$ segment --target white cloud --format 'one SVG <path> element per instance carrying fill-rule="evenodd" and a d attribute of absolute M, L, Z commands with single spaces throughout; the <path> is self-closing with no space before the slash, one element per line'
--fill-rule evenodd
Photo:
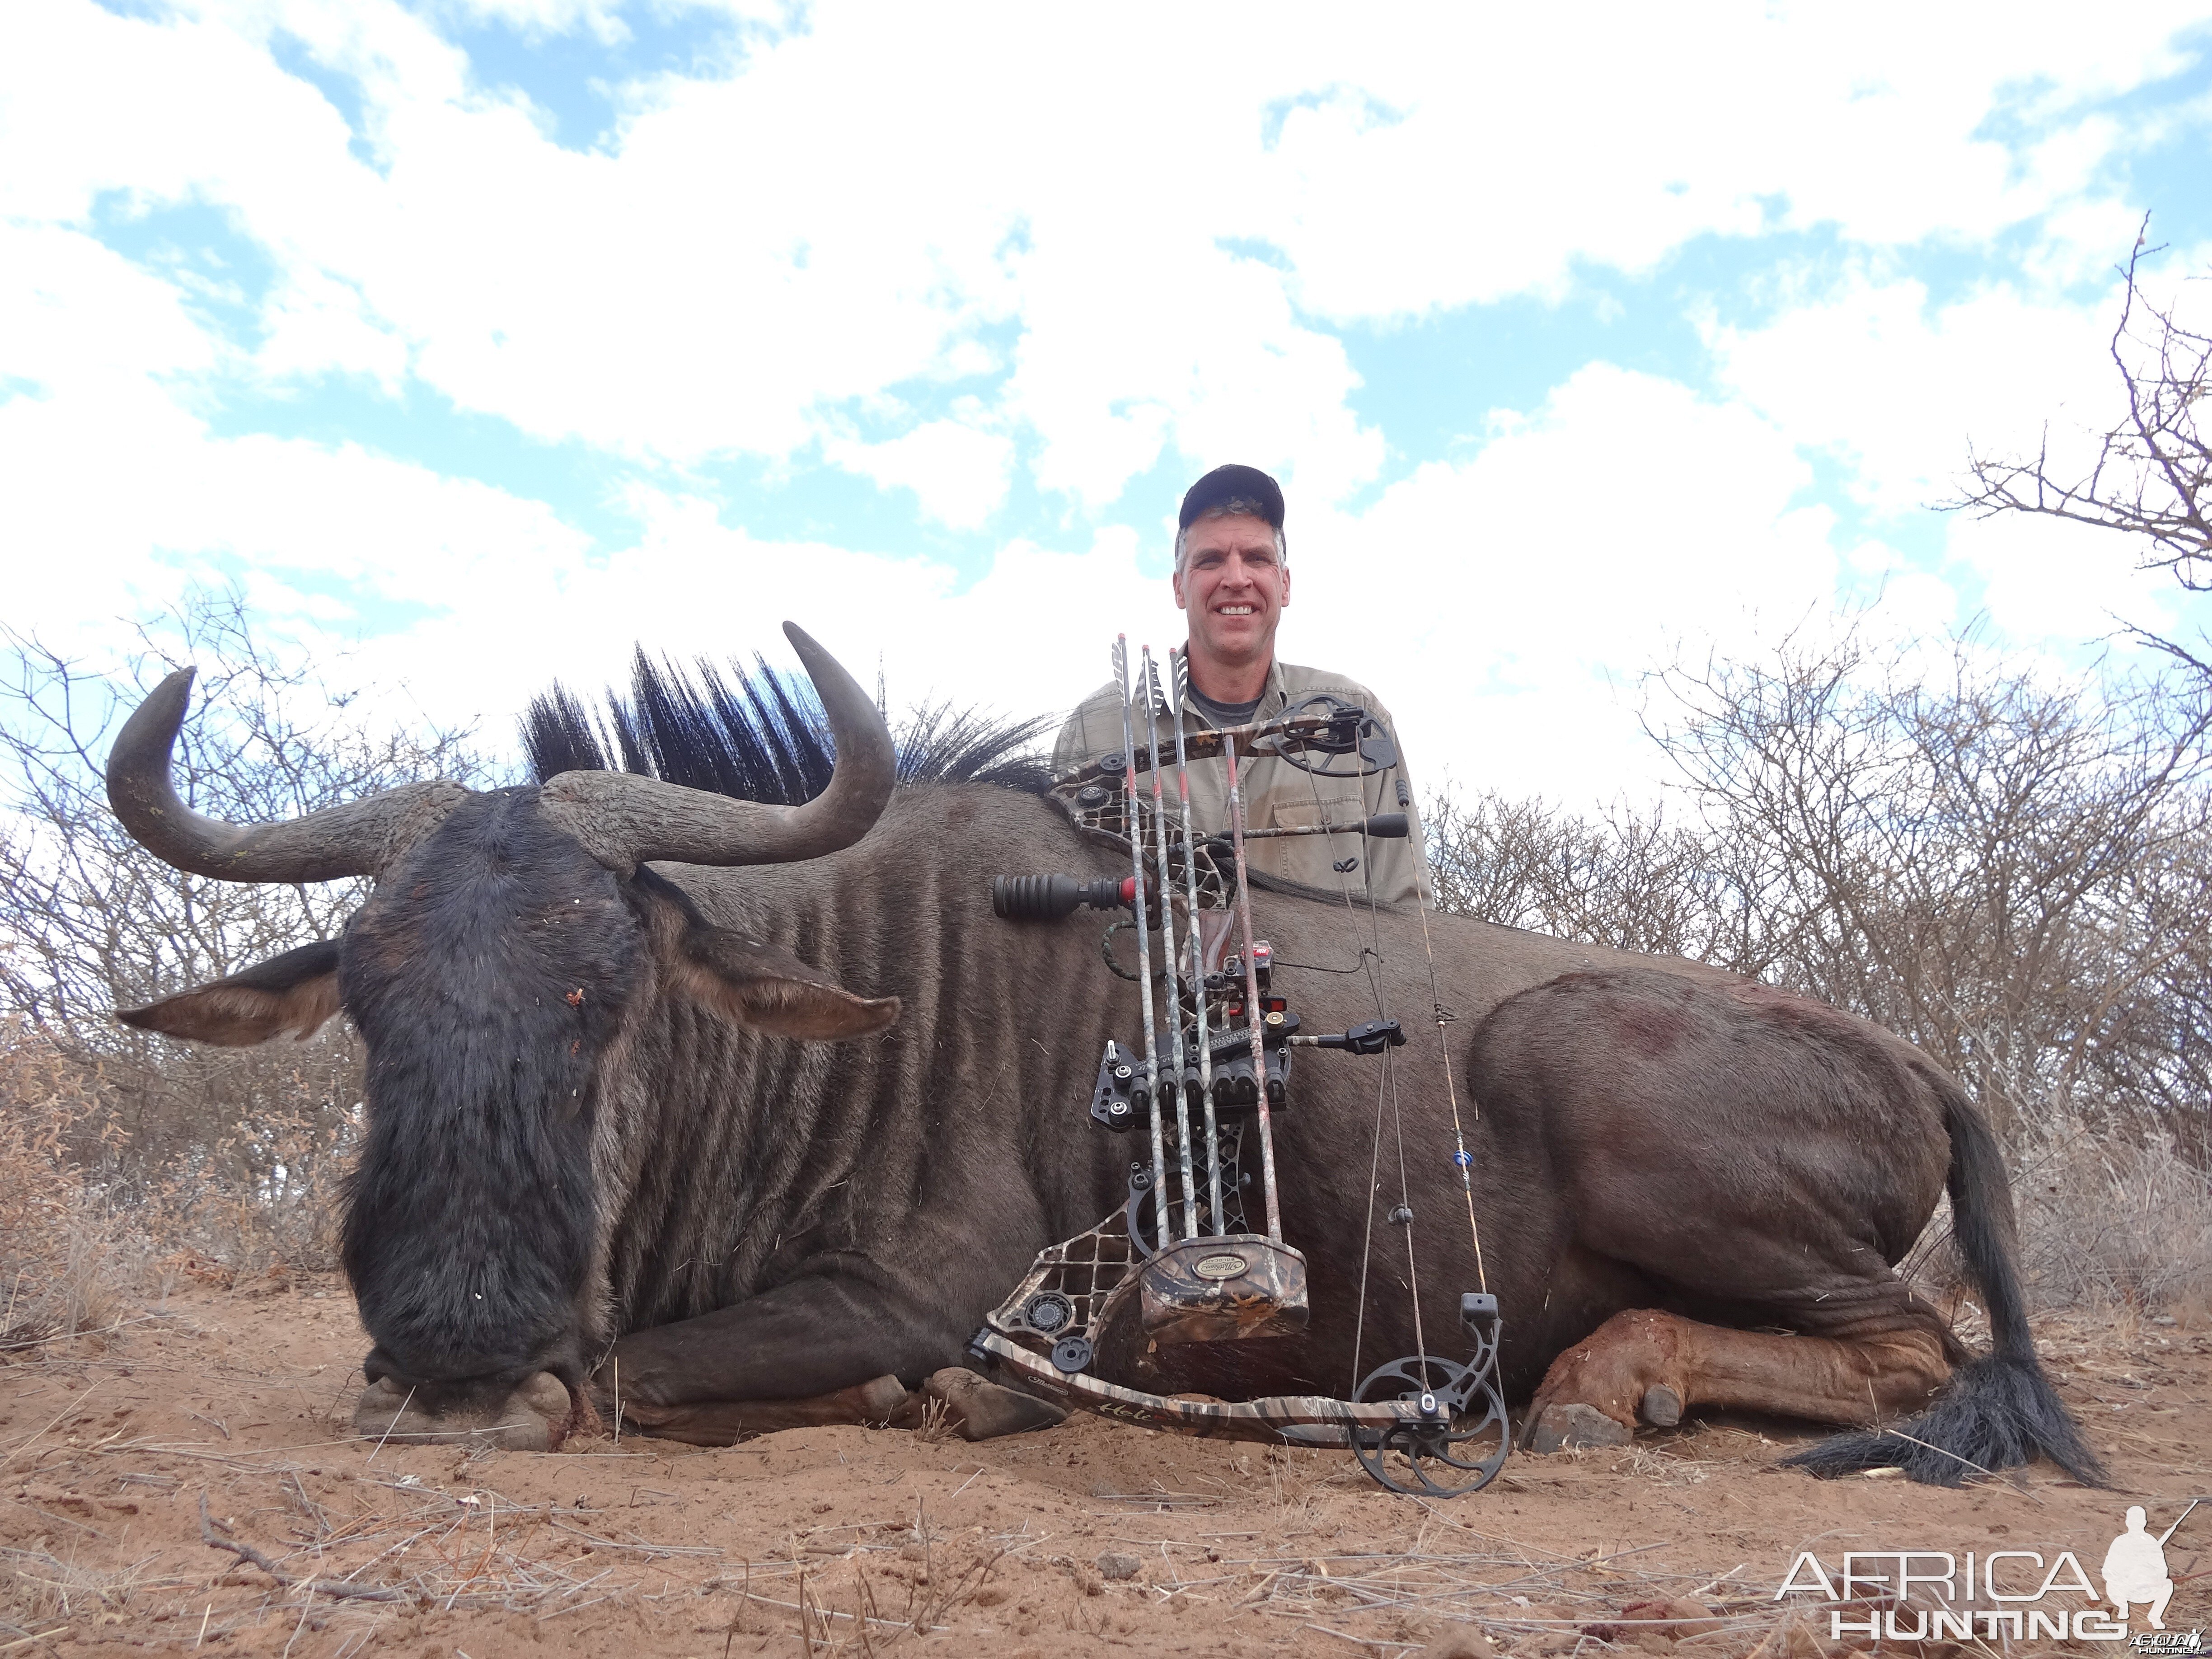
<path fill-rule="evenodd" d="M 2053 476 L 2077 479 L 2094 463 L 2097 436 L 2124 415 L 2124 390 L 2109 351 L 2122 295 L 2118 282 L 2081 301 L 2024 285 L 1990 284 L 1948 305 L 1931 305 L 1923 285 L 1908 278 L 1876 282 L 1859 274 L 1756 329 L 1711 331 L 1720 381 L 1772 420 L 1795 443 L 1830 453 L 1850 463 L 1849 490 L 1879 512 L 1893 514 L 1958 498 L 1966 490 L 1969 446 L 1988 458 L 2031 458 L 2045 444 Z M 2105 638 L 2121 619 L 2160 631 L 2177 626 L 2188 609 L 2168 576 L 2136 568 L 2142 546 L 2118 534 L 2008 514 L 1987 520 L 1961 514 L 1947 521 L 1947 555 L 1978 607 L 2011 638 L 2061 647 Z M 2171 257 L 2148 277 L 2154 293 L 2172 293 L 2181 273 L 2205 268 L 2205 249 Z"/>
<path fill-rule="evenodd" d="M 1289 111 L 1273 159 L 1282 231 L 1304 304 L 1334 318 L 1391 316 L 1565 286 L 1579 262 L 1641 270 L 1699 234 L 1743 234 L 1771 219 L 1793 228 L 1832 222 L 1850 241 L 1905 245 L 1931 237 L 1980 238 L 2061 204 L 2086 187 L 2096 166 L 2135 135 L 2089 103 L 2183 66 L 2174 38 L 2202 15 L 2186 6 L 2132 13 L 2111 30 L 2108 17 L 2055 8 L 2022 10 L 1994 32 L 1977 15 L 1897 7 L 1783 7 L 1686 18 L 1663 8 L 1607 11 L 1598 44 L 1583 12 L 1459 9 L 1334 40 L 1334 74 L 1308 82 L 1328 92 Z M 1998 109 L 2019 115 L 2028 144 L 2024 161 L 1988 130 Z"/>
<path fill-rule="evenodd" d="M 1742 649 L 1783 632 L 1834 596 L 1838 568 L 1826 510 L 1796 504 L 1810 471 L 1784 436 L 1747 410 L 1704 402 L 1682 386 L 1600 363 L 1579 372 L 1528 419 L 1512 422 L 1468 462 L 1425 465 L 1358 519 L 1338 518 L 1303 537 L 1279 648 L 1289 660 L 1324 662 L 1366 680 L 1397 714 L 1418 775 L 1588 800 L 1621 787 L 1640 795 L 1654 786 L 1653 760 L 1635 722 L 1638 671 L 1681 652 L 1699 661 L 1708 648 Z"/>
<path fill-rule="evenodd" d="M 2034 635 L 2100 611 L 2127 562 L 1993 527 L 1956 526 L 1957 567 L 1931 572 L 1874 543 L 1844 549 L 1807 455 L 1839 457 L 1863 501 L 1897 513 L 1946 493 L 1966 441 L 2024 441 L 2041 413 L 2105 410 L 2109 297 L 2079 293 L 2135 222 L 2101 178 L 2173 113 L 2114 113 L 2097 100 L 2174 71 L 2185 8 L 2026 12 L 1999 29 L 1909 7 L 1673 14 L 1443 11 L 1344 21 L 1317 9 L 945 12 L 894 5 L 822 7 L 802 30 L 757 37 L 728 79 L 662 78 L 613 88 L 622 118 L 598 152 L 562 149 L 520 93 L 490 87 L 428 11 L 380 0 L 194 0 L 150 17 L 51 0 L 0 12 L 0 480 L 12 543 L 34 551 L 10 599 L 27 617 L 84 620 L 156 601 L 196 574 L 240 569 L 255 602 L 333 635 L 421 614 L 371 643 L 372 665 L 451 714 L 511 710 L 555 672 L 586 685 L 620 678 L 633 639 L 678 653 L 779 647 L 774 623 L 795 617 L 865 672 L 879 653 L 896 694 L 980 697 L 1012 711 L 1066 707 L 1102 678 L 1111 632 L 1179 638 L 1155 545 L 1116 528 L 998 548 L 982 573 L 750 533 L 700 480 L 732 453 L 866 476 L 955 532 L 989 524 L 1017 477 L 1095 515 L 1167 454 L 1267 465 L 1292 486 L 1298 586 L 1283 651 L 1366 677 L 1397 709 L 1419 773 L 1577 797 L 1649 781 L 1628 675 L 1676 648 L 1745 648 L 1831 600 L 1841 571 L 1887 570 L 1884 624 L 1905 632 L 1948 626 L 1966 586 L 2002 626 Z M 1847 249 L 1841 282 L 1778 271 L 1771 321 L 1707 331 L 1724 404 L 1651 374 L 1588 366 L 1463 459 L 1424 465 L 1353 514 L 1399 440 L 1332 327 L 1572 288 L 1589 266 L 1646 271 L 1692 240 L 1829 226 Z M 622 460 L 640 536 L 602 548 L 543 502 L 346 444 L 216 435 L 205 415 L 232 384 L 283 389 L 334 373 L 410 391 Z M 274 272 L 247 325 L 217 324 L 191 266 L 125 259 L 93 234 L 96 221 L 173 208 L 222 221 Z M 1925 245 L 1976 252 L 2031 226 L 2016 276 L 1932 307 L 1910 257 Z M 532 35 L 627 27 L 600 0 L 455 0 Z M 278 38 L 359 92 L 362 131 L 271 50 Z"/>
<path fill-rule="evenodd" d="M 926 422 L 894 440 L 872 444 L 836 439 L 824 446 L 827 457 L 848 471 L 870 478 L 880 486 L 911 489 L 924 514 L 953 528 L 973 528 L 981 526 L 1006 498 L 1014 459 L 1014 444 L 1002 434 L 977 430 L 954 419 Z"/>
<path fill-rule="evenodd" d="M 399 396 L 409 364 L 406 344 L 368 313 L 358 291 L 312 267 L 301 266 L 288 271 L 261 314 L 266 336 L 255 356 L 255 369 L 272 380 L 311 379 L 327 373 L 362 374 L 375 380 L 386 396 Z"/>
<path fill-rule="evenodd" d="M 507 582 L 501 592 L 497 629 L 486 629 L 483 598 L 423 623 L 407 635 L 370 642 L 362 665 L 388 681 L 405 680 L 428 707 L 446 710 L 514 711 L 555 676 L 588 692 L 626 680 L 633 641 L 683 661 L 702 654 L 722 661 L 763 650 L 775 665 L 791 665 L 780 623 L 796 620 L 866 684 L 880 668 L 895 704 L 945 696 L 1021 715 L 1066 710 L 1105 678 L 1113 622 L 1158 614 L 1162 645 L 1173 636 L 1166 585 L 1140 576 L 1134 539 L 1126 532 L 1106 532 L 1086 551 L 1062 553 L 1018 542 L 1003 550 L 983 578 L 962 589 L 947 567 L 815 544 L 766 542 L 723 523 L 711 501 L 666 495 L 639 502 L 646 524 L 638 543 L 603 560 L 562 567 L 559 581 Z"/>
<path fill-rule="evenodd" d="M 2102 422 L 2116 392 L 2106 347 L 2118 306 L 2117 293 L 2101 293 L 2085 302 L 2030 295 L 2012 285 L 1992 285 L 1953 303 L 1931 306 L 1925 286 L 1910 277 L 1878 281 L 1860 274 L 1753 328 L 1713 327 L 1707 332 L 1721 382 L 1772 418 L 1798 443 L 1834 451 L 1855 468 L 1854 490 L 1882 511 L 1898 512 L 1950 497 L 1966 465 L 1969 441 L 1986 451 L 2033 450 L 2046 415 L 2062 440 L 2080 424 Z"/>
<path fill-rule="evenodd" d="M 9 13 L 0 202 L 10 214 L 78 223 L 99 191 L 223 207 L 278 264 L 279 362 L 303 373 L 325 362 L 389 375 L 404 346 L 416 374 L 456 401 L 537 434 L 682 465 L 732 451 L 789 458 L 836 431 L 836 406 L 996 364 L 1013 371 L 994 415 L 1036 431 L 1039 483 L 1098 504 L 1175 444 L 1190 456 L 1248 455 L 1333 498 L 1376 476 L 1383 438 L 1347 406 L 1356 383 L 1339 343 L 1305 319 L 1400 316 L 1517 292 L 1558 292 L 1580 263 L 1643 270 L 1694 235 L 1828 221 L 1862 241 L 1980 235 L 2071 204 L 2132 130 L 2090 101 L 2176 69 L 2184 9 L 2141 6 L 2117 17 L 2030 11 L 1996 31 L 1909 9 L 1741 13 L 1692 27 L 1660 11 L 1612 13 L 1598 52 L 1577 15 L 1453 11 L 1370 17 L 1355 31 L 1321 10 L 1123 11 L 1115 25 L 1028 7 L 947 18 L 912 6 L 829 6 L 801 32 L 754 40 L 732 77 L 632 85 L 611 152 L 581 155 L 550 142 L 518 96 L 487 91 L 429 17 L 384 0 L 238 0 L 143 20 L 62 0 Z M 353 154 L 338 111 L 268 54 L 278 31 L 359 89 L 374 167 Z M 623 27 L 597 0 L 471 0 L 532 33 Z M 338 308 L 301 344 L 301 295 L 357 293 L 362 328 Z M 2014 149 L 1988 133 L 2000 109 L 2027 135 Z M 1012 359 L 981 340 L 1007 324 L 1019 335 Z M 1281 266 L 1239 253 L 1252 244 L 1283 249 Z"/>
<path fill-rule="evenodd" d="M 264 435 L 219 438 L 170 392 L 173 375 L 215 367 L 227 354 L 180 305 L 176 291 L 80 234 L 0 227 L 0 368 L 32 388 L 0 403 L 0 499 L 7 502 L 11 613 L 43 626 L 103 620 L 166 601 L 185 580 L 232 566 L 352 590 L 357 600 L 471 610 L 481 624 L 520 568 L 540 574 L 581 562 L 586 540 L 542 503 L 362 450 Z M 327 592 L 304 608 L 327 618 L 337 613 Z"/>

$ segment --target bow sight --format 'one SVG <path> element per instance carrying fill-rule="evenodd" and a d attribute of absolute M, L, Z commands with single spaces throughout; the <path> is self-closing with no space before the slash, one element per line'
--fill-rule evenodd
<path fill-rule="evenodd" d="M 1109 967 L 1139 983 L 1144 1030 L 1136 1049 L 1108 1041 L 1089 1106 L 1093 1121 L 1115 1134 L 1141 1127 L 1122 1205 L 1085 1233 L 1046 1249 L 970 1345 L 1054 1400 L 1121 1419 L 1193 1434 L 1348 1448 L 1381 1485 L 1402 1492 L 1453 1497 L 1488 1484 L 1508 1455 L 1507 1418 L 1496 1379 L 1498 1304 L 1486 1291 L 1463 1294 L 1458 1315 L 1474 1352 L 1464 1365 L 1426 1352 L 1416 1304 L 1413 1326 L 1424 1351 L 1371 1370 L 1346 1400 L 1286 1395 L 1232 1404 L 1166 1398 L 1108 1381 L 1102 1372 L 1129 1373 L 1139 1352 L 1176 1344 L 1247 1340 L 1302 1331 L 1310 1321 L 1305 1256 L 1284 1237 L 1273 1153 L 1273 1115 L 1290 1108 L 1292 1052 L 1302 1048 L 1381 1057 L 1407 1041 L 1396 1019 L 1381 1016 L 1340 1033 L 1309 1036 L 1274 984 L 1273 951 L 1253 933 L 1245 842 L 1305 834 L 1406 837 L 1406 813 L 1375 814 L 1344 825 L 1248 828 L 1238 761 L 1273 757 L 1323 776 L 1369 776 L 1396 763 L 1395 738 L 1363 708 L 1333 696 L 1310 696 L 1273 720 L 1220 731 L 1184 729 L 1185 662 L 1170 653 L 1171 696 L 1163 696 L 1148 647 L 1137 690 L 1148 754 L 1137 743 L 1125 640 L 1113 657 L 1123 702 L 1123 747 L 1055 781 L 1052 792 L 1092 837 L 1127 851 L 1131 874 L 1088 881 L 1066 875 L 1000 875 L 992 883 L 994 913 L 1011 921 L 1061 922 L 1082 908 L 1121 913 L 1102 939 Z M 1218 757 L 1228 771 L 1226 832 L 1200 836 L 1192 823 L 1188 763 Z M 1160 721 L 1171 724 L 1180 826 L 1166 808 Z M 1137 970 L 1122 969 L 1111 947 L 1124 928 L 1136 934 Z M 1413 1212 L 1402 1201 L 1389 1218 L 1410 1231 Z M 1471 1162 L 1462 1146 L 1455 1156 L 1464 1183 Z"/>

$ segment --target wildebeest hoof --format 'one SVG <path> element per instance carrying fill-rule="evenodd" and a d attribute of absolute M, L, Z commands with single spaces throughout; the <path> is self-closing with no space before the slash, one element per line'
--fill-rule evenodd
<path fill-rule="evenodd" d="M 556 1447 L 569 1422 L 573 1404 L 567 1388 L 551 1373 L 540 1372 L 511 1392 L 497 1407 L 461 1407 L 440 1412 L 427 1406 L 414 1392 L 386 1377 L 368 1385 L 358 1397 L 352 1419 L 355 1434 L 373 1443 L 461 1443 L 521 1451 L 544 1451 Z"/>
<path fill-rule="evenodd" d="M 1642 1421 L 1655 1427 L 1673 1427 L 1680 1423 L 1683 1410 L 1683 1400 L 1674 1389 L 1660 1382 L 1649 1387 L 1644 1394 L 1638 1407 L 1638 1415 Z"/>
<path fill-rule="evenodd" d="M 1632 1439 L 1632 1430 L 1587 1404 L 1575 1403 L 1547 1405 L 1526 1434 L 1525 1449 L 1532 1453 L 1550 1453 L 1570 1449 L 1619 1446 Z"/>
<path fill-rule="evenodd" d="M 943 1403 L 946 1425 L 970 1442 L 1054 1427 L 1066 1419 L 1066 1410 L 1036 1396 L 990 1382 L 975 1371 L 958 1367 L 947 1367 L 933 1373 L 923 1384 L 923 1394 Z"/>

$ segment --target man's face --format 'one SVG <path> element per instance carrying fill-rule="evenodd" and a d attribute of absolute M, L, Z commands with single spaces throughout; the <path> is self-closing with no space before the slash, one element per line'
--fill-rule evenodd
<path fill-rule="evenodd" d="M 1280 612 L 1290 599 L 1290 574 L 1278 555 L 1275 532 L 1264 520 L 1249 515 L 1230 515 L 1199 520 L 1188 532 L 1186 565 L 1172 580 L 1176 604 L 1188 611 L 1192 651 L 1224 664 L 1242 664 L 1265 659 L 1270 653 Z"/>

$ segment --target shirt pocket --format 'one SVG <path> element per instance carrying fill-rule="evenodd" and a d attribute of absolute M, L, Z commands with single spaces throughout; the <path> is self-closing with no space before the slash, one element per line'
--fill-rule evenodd
<path fill-rule="evenodd" d="M 1294 828 L 1317 827 L 1325 823 L 1340 828 L 1361 823 L 1366 815 L 1364 800 L 1358 795 L 1334 795 L 1325 793 L 1317 800 L 1310 790 L 1299 795 L 1287 795 L 1268 801 L 1268 827 Z M 1285 841 L 1327 841 L 1330 837 L 1292 837 Z"/>
<path fill-rule="evenodd" d="M 1334 860 L 1360 854 L 1364 842 L 1357 834 L 1274 837 L 1254 843 L 1257 866 L 1269 874 L 1327 890 L 1336 887 L 1339 878 L 1333 867 Z M 1268 827 L 1295 828 L 1318 827 L 1325 823 L 1341 830 L 1361 823 L 1366 813 L 1360 796 L 1323 794 L 1317 801 L 1310 785 L 1297 793 L 1267 803 Z"/>

